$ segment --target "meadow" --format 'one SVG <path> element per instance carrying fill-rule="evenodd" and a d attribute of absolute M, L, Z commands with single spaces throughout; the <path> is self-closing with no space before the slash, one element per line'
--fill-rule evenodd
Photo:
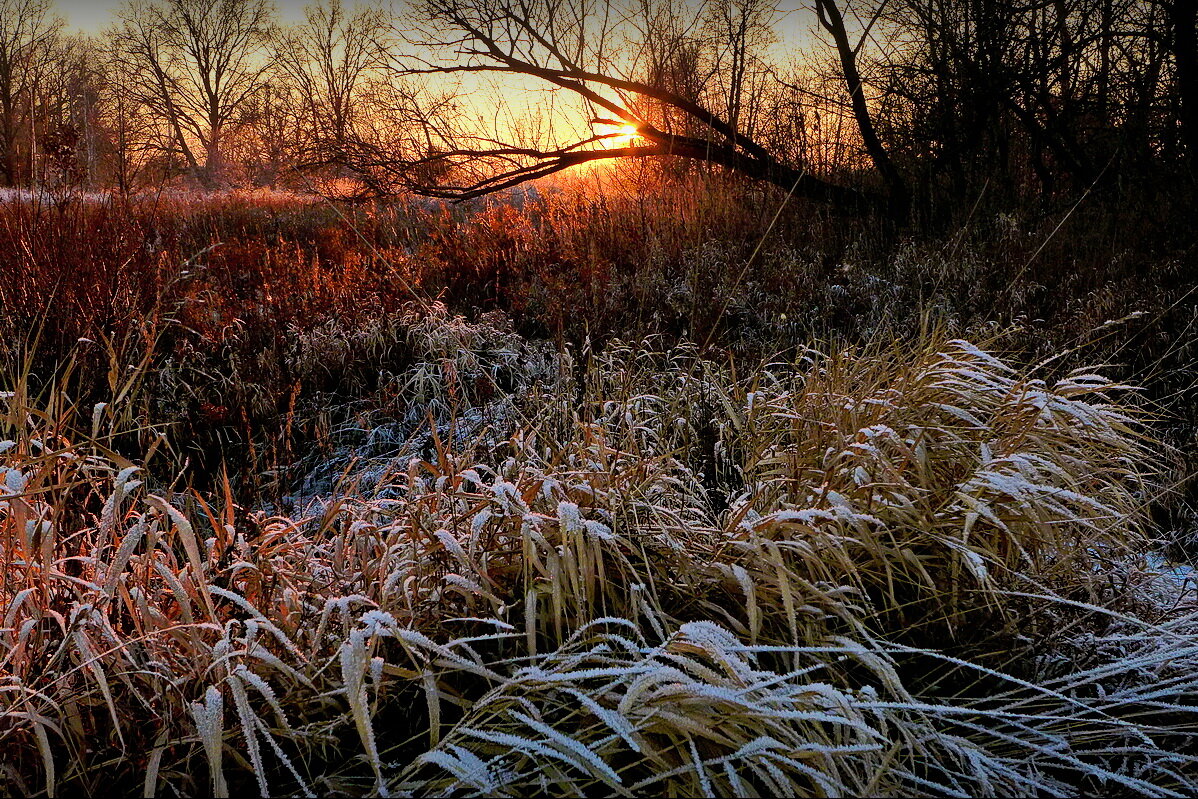
<path fill-rule="evenodd" d="M 1198 294 L 1194 238 L 1166 203 L 1111 207 L 1105 200 L 1014 215 L 982 207 L 914 235 L 868 217 L 841 217 L 728 177 L 662 174 L 646 168 L 456 205 L 411 199 L 353 205 L 284 194 L 161 195 L 136 198 L 8 197 L 0 206 L 0 789 L 5 795 L 274 793 L 288 795 L 1194 795 L 1198 790 L 1198 525 L 1196 521 Z"/>

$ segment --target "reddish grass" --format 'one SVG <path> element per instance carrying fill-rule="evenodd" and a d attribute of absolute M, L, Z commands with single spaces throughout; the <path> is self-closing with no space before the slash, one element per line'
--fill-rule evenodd
<path fill-rule="evenodd" d="M 1004 345 L 1029 359 L 1050 356 L 1089 339 L 1101 324 L 1139 310 L 1143 315 L 1081 354 L 1083 360 L 1111 360 L 1186 418 L 1198 419 L 1198 406 L 1182 368 L 1198 351 L 1194 345 L 1192 239 L 1142 210 L 1083 206 L 1071 214 L 1019 219 L 977 212 L 953 234 L 903 242 L 866 220 L 836 220 L 798 202 L 786 203 L 774 221 L 782 198 L 733 181 L 694 177 L 664 182 L 652 173 L 607 180 L 601 190 L 585 178 L 562 183 L 520 203 L 494 199 L 463 208 L 408 201 L 372 206 L 337 206 L 298 197 L 166 198 L 52 205 L 18 201 L 0 206 L 0 354 L 11 363 L 21 344 L 40 336 L 32 372 L 45 380 L 82 338 L 152 355 L 155 365 L 172 360 L 185 387 L 150 410 L 187 430 L 199 452 L 218 439 L 256 453 L 247 473 L 275 467 L 318 429 L 299 417 L 307 399 L 324 408 L 370 396 L 384 372 L 404 367 L 403 341 L 347 349 L 298 377 L 288 363 L 299 338 L 329 327 L 349 332 L 373 327 L 410 306 L 436 300 L 469 317 L 498 308 L 509 314 L 520 334 L 579 345 L 654 335 L 705 342 L 753 357 L 819 337 L 863 338 L 880 329 L 909 329 L 929 310 L 962 334 L 980 326 L 1008 330 Z M 78 360 L 97 386 L 107 381 L 110 360 L 101 345 Z"/>

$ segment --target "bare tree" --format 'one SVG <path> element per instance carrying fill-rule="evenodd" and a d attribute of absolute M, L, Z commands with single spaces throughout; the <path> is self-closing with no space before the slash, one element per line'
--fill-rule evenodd
<path fill-rule="evenodd" d="M 557 97 L 573 97 L 594 126 L 555 141 L 515 142 L 509 132 L 492 130 L 485 133 L 455 132 L 435 153 L 402 161 L 380 159 L 364 167 L 387 170 L 418 193 L 456 199 L 478 196 L 582 164 L 611 159 L 674 156 L 718 165 L 750 177 L 773 183 L 800 196 L 848 207 L 860 207 L 873 201 L 863 193 L 812 173 L 805 165 L 783 162 L 722 115 L 731 108 L 739 117 L 744 98 L 731 95 L 722 113 L 695 95 L 680 92 L 678 83 L 660 80 L 661 73 L 643 71 L 655 41 L 645 42 L 643 18 L 634 7 L 618 7 L 614 0 L 423 0 L 416 10 L 423 23 L 414 23 L 411 44 L 426 54 L 402 57 L 396 73 L 408 79 L 418 75 L 501 76 L 539 84 Z M 450 185 L 429 185 L 412 176 L 432 162 L 450 165 L 458 181 Z M 673 59 L 688 57 L 685 37 L 674 48 Z M 640 111 L 648 105 L 666 110 L 655 118 Z M 684 120 L 686 125 L 668 124 L 662 119 Z"/>
<path fill-rule="evenodd" d="M 0 0 L 0 184 L 14 185 L 55 170 L 64 181 L 111 181 L 126 191 L 151 175 L 189 175 L 209 187 L 241 175 L 270 184 L 295 165 L 319 169 L 325 177 L 359 176 L 342 190 L 377 195 L 404 188 L 452 200 L 478 196 L 581 164 L 648 157 L 672 172 L 718 168 L 772 183 L 801 196 L 850 208 L 887 207 L 900 218 L 912 204 L 921 218 L 947 220 L 983 193 L 997 203 L 1064 200 L 1095 187 L 1156 189 L 1181 165 L 1198 163 L 1198 7 L 1193 0 L 813 0 L 803 5 L 827 49 L 781 51 L 774 46 L 780 14 L 775 0 L 412 0 L 401 19 L 376 4 L 349 7 L 344 0 L 313 0 L 300 24 L 279 28 L 268 0 L 128 0 L 101 50 L 63 36 L 48 0 Z"/>
<path fill-rule="evenodd" d="M 222 147 L 228 129 L 238 123 L 246 103 L 258 89 L 269 64 L 263 55 L 272 9 L 268 0 L 131 0 L 118 13 L 118 24 L 112 32 L 115 48 L 138 83 L 137 96 L 169 130 L 171 146 L 184 159 L 191 174 L 207 188 L 225 180 Z"/>
<path fill-rule="evenodd" d="M 1169 104 L 1184 86 L 1168 87 L 1166 0 L 1044 0 L 1019 4 L 994 0 L 889 0 L 879 37 L 894 44 L 888 54 L 870 64 L 892 106 L 889 115 L 875 116 L 882 139 L 909 179 L 921 182 L 919 195 L 942 197 L 950 215 L 964 198 L 977 198 L 983 191 L 1001 202 L 1018 202 L 1037 192 L 1045 203 L 1055 195 L 1071 196 L 1104 182 L 1118 185 L 1121 175 L 1148 177 L 1165 156 L 1178 132 Z"/>
<path fill-rule="evenodd" d="M 22 175 L 21 138 L 25 136 L 26 153 L 32 156 L 36 147 L 36 133 L 29 130 L 38 75 L 47 62 L 53 43 L 64 23 L 51 13 L 52 0 L 0 0 L 0 181 L 7 186 L 17 185 Z"/>
<path fill-rule="evenodd" d="M 105 180 L 122 194 L 127 194 L 140 182 L 154 157 L 173 150 L 173 137 L 140 98 L 145 85 L 127 67 L 127 61 L 123 55 L 114 52 L 112 39 L 104 39 L 99 43 L 94 66 L 99 71 L 97 104 L 94 121 L 99 163 L 95 166 L 105 176 Z"/>
<path fill-rule="evenodd" d="M 711 30 L 712 45 L 717 54 L 716 62 L 719 85 L 723 95 L 723 115 L 732 128 L 754 137 L 757 90 L 761 78 L 768 74 L 769 68 L 760 61 L 759 53 L 775 39 L 774 28 L 778 14 L 775 0 L 714 0 L 710 3 L 708 25 Z"/>
<path fill-rule="evenodd" d="M 716 108 L 710 87 L 716 80 L 718 54 L 713 52 L 708 33 L 703 30 L 703 19 L 694 15 L 694 9 L 672 0 L 639 0 L 636 9 L 641 44 L 638 54 L 639 62 L 629 70 L 644 82 L 697 105 L 709 103 Z M 627 98 L 630 110 L 640 119 L 669 133 L 702 136 L 706 127 L 701 121 L 669 104 L 650 96 L 631 95 Z"/>
<path fill-rule="evenodd" d="M 32 112 L 36 119 L 37 145 L 42 156 L 38 179 L 49 178 L 51 183 L 65 188 L 92 183 L 96 178 L 102 131 L 100 124 L 101 101 L 107 76 L 104 71 L 104 57 L 98 42 L 86 34 L 58 36 L 49 53 L 40 78 Z"/>
<path fill-rule="evenodd" d="M 1165 11 L 1167 21 L 1168 41 L 1175 65 L 1177 93 L 1180 107 L 1181 136 L 1192 175 L 1198 176 L 1198 3 L 1193 0 L 1159 0 Z"/>
<path fill-rule="evenodd" d="M 840 68 L 849 96 L 854 117 L 865 148 L 887 186 L 892 214 L 897 217 L 905 217 L 908 211 L 909 199 L 906 183 L 877 134 L 865 94 L 864 86 L 857 63 L 857 55 L 875 22 L 880 16 L 885 3 L 877 7 L 864 27 L 860 41 L 855 45 L 850 42 L 842 14 L 835 0 L 817 0 L 815 6 L 821 26 L 832 36 L 839 59 Z"/>
<path fill-rule="evenodd" d="M 275 69 L 280 79 L 295 90 L 308 139 L 303 148 L 310 163 L 341 163 L 369 104 L 364 91 L 368 80 L 377 73 L 385 61 L 388 16 L 380 6 L 359 6 L 347 12 L 341 0 L 322 0 L 304 8 L 305 22 L 275 32 L 272 49 Z"/>
<path fill-rule="evenodd" d="M 709 0 L 697 12 L 693 6 L 669 0 L 640 0 L 636 7 L 639 24 L 640 63 L 630 71 L 640 81 L 715 112 L 729 127 L 756 141 L 767 103 L 764 93 L 771 84 L 772 69 L 762 55 L 776 39 L 773 26 L 779 16 L 774 0 Z M 706 124 L 653 97 L 630 97 L 631 109 L 641 118 L 666 131 L 705 137 Z"/>
<path fill-rule="evenodd" d="M 242 117 L 244 124 L 239 136 L 233 141 L 229 155 L 236 158 L 242 170 L 253 184 L 273 187 L 307 157 L 312 138 L 312 122 L 303 112 L 298 90 L 290 83 L 280 78 L 273 78 L 263 82 L 259 89 L 247 102 Z"/>

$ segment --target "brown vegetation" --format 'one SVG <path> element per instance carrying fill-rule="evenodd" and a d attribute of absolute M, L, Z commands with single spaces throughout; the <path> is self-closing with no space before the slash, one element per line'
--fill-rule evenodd
<path fill-rule="evenodd" d="M 1062 0 L 1042 3 L 814 2 L 810 43 L 782 52 L 778 9 L 764 1 L 418 0 L 395 13 L 323 0 L 283 27 L 264 0 L 131 0 L 103 35 L 67 37 L 45 0 L 0 0 L 0 182 L 0 333 L 0 795 L 88 792 L 466 795 L 1189 795 L 1198 793 L 1198 604 L 1195 599 L 1198 274 L 1195 270 L 1195 13 L 1181 0 Z"/>
<path fill-rule="evenodd" d="M 619 791 L 847 793 L 1192 792 L 1196 632 L 1185 588 L 1155 578 L 1143 560 L 1163 516 L 1185 517 L 1170 456 L 1153 435 L 1192 435 L 1190 244 L 1095 207 L 1048 219 L 980 218 L 948 240 L 900 243 L 864 224 L 776 205 L 737 182 L 638 174 L 541 188 L 540 196 L 470 208 L 402 203 L 343 207 L 293 198 L 229 197 L 59 205 L 7 202 L 0 210 L 0 339 L 4 364 L 0 528 L 5 791 L 25 793 L 145 786 L 161 791 L 502 793 Z M 1104 360 L 1104 373 L 1146 387 L 1147 398 L 1080 366 Z"/>

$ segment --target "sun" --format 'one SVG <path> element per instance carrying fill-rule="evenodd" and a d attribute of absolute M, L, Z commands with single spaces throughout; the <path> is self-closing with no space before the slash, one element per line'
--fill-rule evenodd
<path fill-rule="evenodd" d="M 600 124 L 607 129 L 603 131 L 604 138 L 604 146 L 616 148 L 629 147 L 635 140 L 643 138 L 637 125 L 626 123 L 605 122 Z"/>
<path fill-rule="evenodd" d="M 612 139 L 612 143 L 619 147 L 628 147 L 633 145 L 634 141 L 641 138 L 641 131 L 634 125 L 622 125 L 616 128 L 616 135 Z"/>

